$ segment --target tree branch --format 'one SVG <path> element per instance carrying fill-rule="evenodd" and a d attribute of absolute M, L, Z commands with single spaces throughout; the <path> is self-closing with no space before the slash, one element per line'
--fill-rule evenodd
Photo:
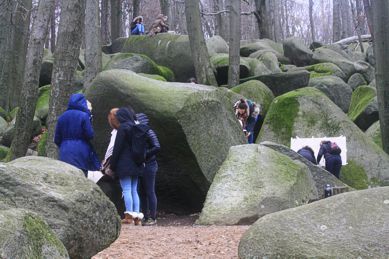
<path fill-rule="evenodd" d="M 227 10 L 220 10 L 222 11 L 212 12 L 201 12 L 202 15 L 209 15 L 207 16 L 218 15 L 224 13 L 228 13 L 231 11 Z M 241 12 L 240 15 L 250 15 L 254 14 L 255 11 L 251 11 L 253 12 Z"/>

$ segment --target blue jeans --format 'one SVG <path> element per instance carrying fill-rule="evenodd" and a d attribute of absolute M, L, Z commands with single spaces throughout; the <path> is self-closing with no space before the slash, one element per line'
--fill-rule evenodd
<path fill-rule="evenodd" d="M 157 201 L 157 199 L 155 191 L 155 184 L 156 174 L 158 170 L 158 165 L 156 161 L 153 161 L 149 163 L 146 163 L 145 171 L 142 178 L 142 210 L 144 214 L 146 219 L 150 217 L 153 219 L 156 219 Z"/>
<path fill-rule="evenodd" d="M 126 177 L 122 179 L 120 179 L 120 184 L 122 188 L 123 198 L 124 196 L 124 201 L 127 213 L 128 212 L 135 212 L 139 213 L 140 211 L 140 205 L 139 196 L 137 190 L 138 181 L 138 177 L 134 177 L 130 176 L 131 177 Z"/>

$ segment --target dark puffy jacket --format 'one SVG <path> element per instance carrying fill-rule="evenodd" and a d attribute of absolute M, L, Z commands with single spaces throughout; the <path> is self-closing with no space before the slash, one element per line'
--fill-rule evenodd
<path fill-rule="evenodd" d="M 160 144 L 156 134 L 152 129 L 149 129 L 147 133 L 147 144 L 146 159 L 146 163 L 150 163 L 155 161 L 156 159 L 156 154 L 159 152 L 160 148 Z M 146 114 L 142 113 L 137 113 L 136 116 L 137 120 L 141 123 L 147 125 L 149 124 L 149 120 Z"/>
<path fill-rule="evenodd" d="M 117 111 L 116 116 L 120 124 L 116 137 L 112 156 L 110 162 L 110 167 L 120 179 L 130 176 L 142 176 L 144 169 L 144 165 L 137 165 L 133 159 L 132 151 L 131 146 L 132 133 L 132 128 L 135 124 L 133 119 L 129 111 L 124 108 L 122 108 Z"/>
<path fill-rule="evenodd" d="M 313 152 L 306 148 L 302 148 L 296 152 L 314 164 L 317 164 L 315 157 L 313 153 Z"/>
<path fill-rule="evenodd" d="M 101 167 L 99 161 L 93 148 L 89 142 L 93 138 L 94 134 L 90 119 L 90 112 L 87 107 L 87 103 L 83 94 L 73 94 L 70 98 L 67 111 L 64 112 L 59 118 L 56 127 L 54 141 L 59 148 L 59 158 L 60 160 L 73 165 L 82 170 L 97 170 Z"/>
<path fill-rule="evenodd" d="M 323 155 L 326 160 L 332 156 L 338 156 L 340 157 L 341 150 L 342 149 L 338 148 L 334 150 L 333 150 L 331 146 L 332 145 L 330 141 L 326 141 L 322 143 L 317 157 L 317 163 L 320 163 L 320 161 Z"/>

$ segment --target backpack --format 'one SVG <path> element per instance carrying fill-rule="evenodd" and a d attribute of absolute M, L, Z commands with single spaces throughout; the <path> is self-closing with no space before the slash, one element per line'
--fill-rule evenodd
<path fill-rule="evenodd" d="M 330 154 L 335 155 L 339 155 L 341 153 L 341 149 L 340 148 L 337 144 L 338 143 L 332 142 L 331 141 L 331 145 Z"/>
<path fill-rule="evenodd" d="M 260 105 L 251 100 L 246 100 L 247 103 L 249 107 L 249 113 L 251 114 L 248 114 L 252 117 L 256 118 L 260 113 L 260 107 L 261 109 Z"/>
<path fill-rule="evenodd" d="M 147 125 L 143 124 L 136 124 L 131 128 L 132 134 L 131 141 L 131 145 L 132 157 L 135 163 L 139 166 L 145 163 L 146 161 L 147 144 L 147 140 L 148 138 L 147 133 L 150 128 Z"/>

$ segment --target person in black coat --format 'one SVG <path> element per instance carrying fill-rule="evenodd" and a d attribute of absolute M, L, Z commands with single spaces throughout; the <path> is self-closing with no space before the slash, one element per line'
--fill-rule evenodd
<path fill-rule="evenodd" d="M 156 174 L 158 170 L 158 164 L 156 160 L 156 155 L 160 149 L 160 144 L 156 134 L 152 129 L 149 129 L 147 133 L 147 146 L 146 159 L 145 170 L 141 182 L 142 189 L 141 196 L 141 205 L 145 218 L 144 225 L 155 225 L 156 223 L 157 203 L 157 199 L 155 191 L 155 186 Z M 144 113 L 140 113 L 136 115 L 138 121 L 143 124 L 148 125 L 149 121 L 148 117 Z"/>
<path fill-rule="evenodd" d="M 340 155 L 341 151 L 341 150 L 336 144 L 329 141 L 322 141 L 320 145 L 320 148 L 317 159 L 317 163 L 321 163 L 319 162 L 324 154 L 325 162 L 325 169 L 331 173 L 339 179 L 341 167 L 342 167 L 342 160 Z"/>
<path fill-rule="evenodd" d="M 135 114 L 132 109 L 126 108 L 120 108 L 116 113 L 116 117 L 120 125 L 117 131 L 117 133 L 110 162 L 110 168 L 115 172 L 115 176 L 119 178 L 123 193 L 126 210 L 124 214 L 126 218 L 121 222 L 130 224 L 134 221 L 135 225 L 139 225 L 144 215 L 140 211 L 140 202 L 137 189 L 138 185 L 138 178 L 144 173 L 144 164 L 138 165 L 134 160 L 132 154 L 131 142 L 133 133 L 132 129 L 135 124 Z"/>
<path fill-rule="evenodd" d="M 304 146 L 304 147 L 298 150 L 297 153 L 299 154 L 311 162 L 316 165 L 317 163 L 314 152 L 309 146 Z"/>

